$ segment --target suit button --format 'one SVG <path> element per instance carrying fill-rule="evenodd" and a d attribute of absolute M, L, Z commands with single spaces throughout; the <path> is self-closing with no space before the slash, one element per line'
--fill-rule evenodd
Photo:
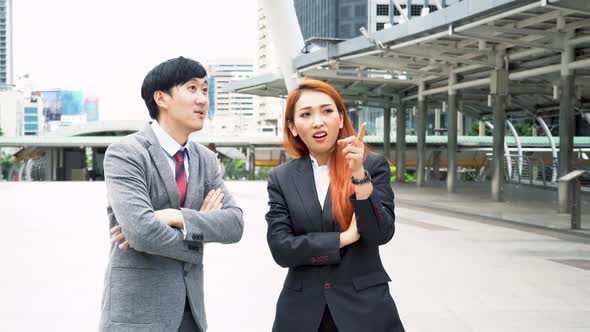
<path fill-rule="evenodd" d="M 325 282 L 324 284 L 324 288 L 327 289 L 332 288 L 332 284 L 328 282 Z"/>
<path fill-rule="evenodd" d="M 196 240 L 197 238 L 198 237 L 194 234 L 192 234 L 191 238 L 193 239 L 191 240 Z"/>
<path fill-rule="evenodd" d="M 189 272 L 185 270 L 184 273 L 184 277 L 186 277 L 188 273 Z"/>

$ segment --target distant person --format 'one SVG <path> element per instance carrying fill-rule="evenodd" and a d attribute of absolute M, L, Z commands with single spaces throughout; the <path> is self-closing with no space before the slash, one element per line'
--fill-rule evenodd
<path fill-rule="evenodd" d="M 232 243 L 240 241 L 243 231 L 243 219 L 242 212 L 221 179 L 214 154 L 205 147 L 188 140 L 189 134 L 202 129 L 209 105 L 206 71 L 199 62 L 180 57 L 159 64 L 148 73 L 142 84 L 141 93 L 153 121 L 141 131 L 109 146 L 104 159 L 104 170 L 108 202 L 108 215 L 113 239 L 105 278 L 100 325 L 100 331 L 205 331 L 207 327 L 203 297 L 203 266 L 204 242 Z"/>
<path fill-rule="evenodd" d="M 379 246 L 387 243 L 394 236 L 394 195 L 390 185 L 390 170 L 388 161 L 382 156 L 367 152 L 363 142 L 366 124 L 362 125 L 358 134 L 353 129 L 341 97 L 333 87 L 320 81 L 306 80 L 288 95 L 285 115 L 284 146 L 290 154 L 298 158 L 276 167 L 271 171 L 268 182 L 269 210 L 265 216 L 268 224 L 267 239 L 274 260 L 281 266 L 289 269 L 277 303 L 273 332 L 326 331 L 355 332 L 361 331 L 380 332 L 400 332 L 404 330 L 388 285 L 391 280 L 383 267 L 379 254 Z"/>

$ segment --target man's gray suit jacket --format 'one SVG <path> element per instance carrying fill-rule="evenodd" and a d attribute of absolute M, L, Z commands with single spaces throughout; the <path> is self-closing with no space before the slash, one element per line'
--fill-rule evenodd
<path fill-rule="evenodd" d="M 109 228 L 120 225 L 131 248 L 120 250 L 115 243 L 111 246 L 109 262 L 106 271 L 101 311 L 100 331 L 176 331 L 182 319 L 186 297 L 190 300 L 194 317 L 203 332 L 207 329 L 203 288 L 203 266 L 204 242 L 234 243 L 240 240 L 243 232 L 243 213 L 225 186 L 218 171 L 216 155 L 202 145 L 190 142 L 188 189 L 184 207 L 180 207 L 179 193 L 172 170 L 150 125 L 141 131 L 109 146 L 106 153 L 104 163 L 105 180 L 107 188 Z M 168 208 L 179 208 L 183 214 L 186 232 L 186 238 L 181 230 L 169 227 L 156 219 L 154 211 Z M 200 206 L 208 191 L 222 187 L 224 194 L 222 210 L 199 212 Z"/>

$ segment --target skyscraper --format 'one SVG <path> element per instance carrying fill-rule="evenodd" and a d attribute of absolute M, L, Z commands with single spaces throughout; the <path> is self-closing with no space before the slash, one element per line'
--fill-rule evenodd
<path fill-rule="evenodd" d="M 0 0 L 0 87 L 7 88 L 7 85 L 13 85 L 12 53 L 12 0 Z"/>
<path fill-rule="evenodd" d="M 207 69 L 209 84 L 210 107 L 208 115 L 210 126 L 207 126 L 214 131 L 237 134 L 248 133 L 253 133 L 255 130 L 255 123 L 254 96 L 231 93 L 224 91 L 224 85 L 232 81 L 242 80 L 251 77 L 254 72 L 254 64 L 243 61 L 236 60 L 232 60 L 209 65 Z"/>
<path fill-rule="evenodd" d="M 359 28 L 367 26 L 368 8 L 368 0 L 294 0 L 294 4 L 297 16 L 304 40 L 316 37 L 323 38 L 332 38 L 347 39 L 356 37 L 360 35 Z"/>
<path fill-rule="evenodd" d="M 256 130 L 258 134 L 279 135 L 282 133 L 281 127 L 283 125 L 281 120 L 284 109 L 284 99 L 272 97 L 256 97 L 257 105 Z M 269 73 L 275 71 L 279 71 L 275 60 L 269 33 L 266 16 L 259 7 L 257 20 L 258 32 L 258 42 L 256 66 L 256 71 L 258 75 Z"/>

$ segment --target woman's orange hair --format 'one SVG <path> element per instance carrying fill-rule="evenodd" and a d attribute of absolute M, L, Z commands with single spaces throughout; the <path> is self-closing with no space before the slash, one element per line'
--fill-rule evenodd
<path fill-rule="evenodd" d="M 294 123 L 295 106 L 299 99 L 303 91 L 315 91 L 324 93 L 332 99 L 337 107 L 339 113 L 343 119 L 343 128 L 339 131 L 338 139 L 345 138 L 356 134 L 346 110 L 343 100 L 337 91 L 330 85 L 321 81 L 315 80 L 305 80 L 295 89 L 288 94 L 286 106 L 284 128 L 284 147 L 289 154 L 295 157 L 300 157 L 310 152 L 299 136 L 293 136 L 289 128 L 289 122 Z M 351 182 L 351 172 L 345 159 L 342 154 L 342 146 L 336 143 L 329 160 L 330 191 L 331 195 L 333 216 L 339 224 L 342 231 L 348 230 L 354 210 L 349 200 L 350 195 L 354 192 L 354 188 Z"/>

